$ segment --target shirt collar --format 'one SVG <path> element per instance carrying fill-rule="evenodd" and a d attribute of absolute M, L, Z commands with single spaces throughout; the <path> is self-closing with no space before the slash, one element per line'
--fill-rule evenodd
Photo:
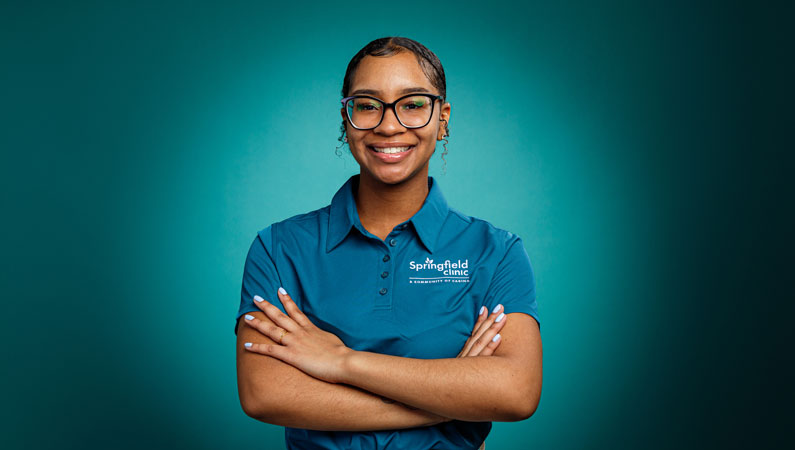
<path fill-rule="evenodd" d="M 333 197 L 330 208 L 326 251 L 329 252 L 345 239 L 350 231 L 351 227 L 356 227 L 363 235 L 365 230 L 361 224 L 356 207 L 354 195 L 354 189 L 358 189 L 359 174 L 350 177 L 342 187 L 337 191 Z M 429 192 L 420 210 L 412 216 L 410 220 L 421 241 L 430 253 L 433 253 L 440 230 L 449 212 L 449 208 L 438 184 L 433 177 L 428 177 Z"/>

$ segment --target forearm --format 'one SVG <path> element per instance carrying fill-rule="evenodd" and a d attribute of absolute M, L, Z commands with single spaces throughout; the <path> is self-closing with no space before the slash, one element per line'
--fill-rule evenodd
<path fill-rule="evenodd" d="M 465 421 L 512 421 L 521 420 L 524 414 L 519 405 L 523 404 L 523 377 L 506 357 L 495 356 L 480 356 L 464 358 L 422 359 L 400 357 L 368 352 L 355 351 L 350 353 L 344 362 L 344 376 L 343 382 L 395 400 L 442 416 Z"/>
<path fill-rule="evenodd" d="M 248 416 L 264 422 L 282 426 L 331 431 L 360 431 L 406 428 L 431 425 L 445 419 L 423 410 L 415 410 L 396 402 L 388 403 L 380 396 L 353 386 L 331 383 L 317 379 L 292 366 L 272 357 L 245 352 L 242 343 L 257 338 L 256 331 L 248 326 L 240 326 L 238 331 L 237 360 L 238 386 L 241 405 Z M 272 343 L 268 337 L 258 337 L 262 341 Z M 254 313 L 262 318 L 261 313 Z"/>
<path fill-rule="evenodd" d="M 338 431 L 360 431 L 407 428 L 432 425 L 440 422 L 443 418 L 423 410 L 411 408 L 389 399 L 365 391 L 359 388 L 342 384 L 334 384 L 318 380 L 294 369 L 288 374 L 286 370 L 283 376 L 273 377 L 271 372 L 267 378 L 280 381 L 268 390 L 259 389 L 256 393 L 261 397 L 257 401 L 258 406 L 252 417 L 267 423 L 283 426 L 317 430 Z"/>

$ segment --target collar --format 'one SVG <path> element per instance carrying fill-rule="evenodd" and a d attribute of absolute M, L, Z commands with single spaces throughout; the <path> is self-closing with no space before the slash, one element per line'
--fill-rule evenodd
<path fill-rule="evenodd" d="M 346 182 L 334 195 L 330 207 L 326 252 L 329 252 L 345 239 L 353 226 L 363 234 L 366 232 L 361 224 L 355 204 L 354 191 L 358 189 L 359 173 L 350 177 Z M 428 180 L 429 192 L 420 210 L 412 216 L 410 220 L 421 241 L 429 252 L 433 253 L 440 230 L 449 212 L 449 208 L 440 188 L 434 178 L 429 176 Z"/>

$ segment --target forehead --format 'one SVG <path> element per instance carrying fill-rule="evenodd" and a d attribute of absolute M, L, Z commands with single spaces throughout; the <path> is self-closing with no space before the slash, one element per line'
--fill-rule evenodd
<path fill-rule="evenodd" d="M 423 71 L 414 53 L 407 50 L 387 57 L 364 56 L 354 74 L 351 85 L 351 95 L 358 90 L 365 90 L 375 92 L 381 95 L 395 95 L 405 89 L 417 87 L 436 93 L 435 89 Z"/>

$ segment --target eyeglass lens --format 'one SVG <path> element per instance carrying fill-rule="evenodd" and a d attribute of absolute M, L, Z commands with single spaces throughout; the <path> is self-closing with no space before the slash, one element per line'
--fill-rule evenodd
<path fill-rule="evenodd" d="M 428 96 L 419 95 L 402 98 L 395 106 L 395 111 L 400 122 L 407 127 L 422 127 L 428 123 L 432 114 L 433 98 Z M 348 100 L 347 105 L 348 117 L 356 128 L 373 128 L 377 126 L 381 120 L 385 109 L 383 103 L 377 100 L 369 98 L 356 98 Z"/>

